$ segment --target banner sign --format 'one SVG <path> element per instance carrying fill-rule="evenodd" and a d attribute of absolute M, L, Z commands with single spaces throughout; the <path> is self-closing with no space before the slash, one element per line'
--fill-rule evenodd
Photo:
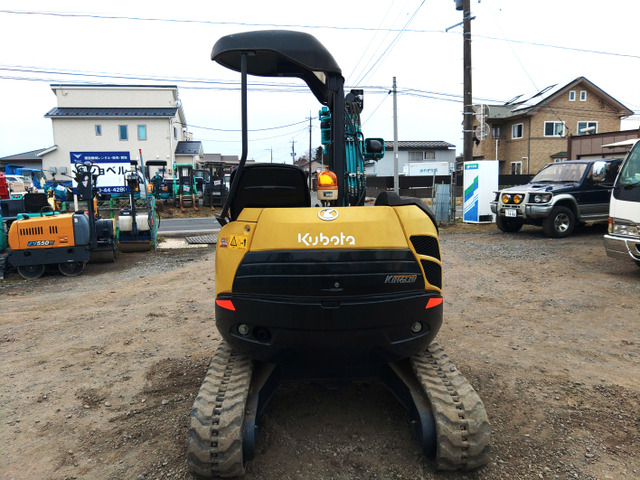
<path fill-rule="evenodd" d="M 73 170 L 74 163 L 92 162 L 97 166 L 100 174 L 97 179 L 97 186 L 100 194 L 121 194 L 128 193 L 129 189 L 126 185 L 125 180 L 125 172 L 130 169 L 130 152 L 70 152 L 70 162 Z"/>

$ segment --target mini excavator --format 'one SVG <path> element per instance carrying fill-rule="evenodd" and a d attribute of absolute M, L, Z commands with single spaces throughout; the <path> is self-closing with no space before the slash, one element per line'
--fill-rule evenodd
<path fill-rule="evenodd" d="M 191 410 L 186 459 L 191 472 L 207 478 L 232 478 L 244 475 L 246 463 L 254 457 L 257 425 L 273 392 L 283 381 L 379 379 L 407 410 L 409 422 L 425 456 L 440 470 L 474 469 L 488 463 L 490 452 L 490 428 L 485 408 L 477 393 L 434 340 L 443 321 L 442 268 L 437 225 L 432 211 L 418 199 L 382 192 L 372 206 L 364 206 L 365 188 L 364 160 L 380 158 L 384 153 L 383 139 L 365 139 L 361 133 L 359 115 L 363 107 L 363 92 L 355 89 L 344 95 L 344 78 L 334 58 L 314 36 L 293 31 L 257 31 L 221 37 L 213 47 L 212 60 L 241 74 L 242 132 L 242 157 L 232 176 L 229 195 L 217 220 L 223 225 L 218 236 L 215 266 L 215 323 L 222 337 Z M 246 164 L 248 140 L 247 115 L 247 75 L 301 78 L 324 107 L 320 112 L 322 136 L 330 173 L 322 181 L 322 207 L 312 207 L 305 173 L 296 166 L 279 164 Z"/>

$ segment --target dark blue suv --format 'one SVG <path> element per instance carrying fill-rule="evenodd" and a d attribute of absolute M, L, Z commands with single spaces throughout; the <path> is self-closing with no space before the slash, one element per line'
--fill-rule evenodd
<path fill-rule="evenodd" d="M 502 232 L 518 232 L 524 224 L 542 226 L 545 234 L 550 237 L 565 237 L 571 234 L 576 224 L 581 224 L 608 220 L 611 189 L 623 159 L 591 159 L 589 160 L 576 160 L 547 164 L 532 179 L 528 184 L 509 188 L 496 192 L 495 198 L 491 205 L 491 210 L 496 216 L 496 224 Z"/>

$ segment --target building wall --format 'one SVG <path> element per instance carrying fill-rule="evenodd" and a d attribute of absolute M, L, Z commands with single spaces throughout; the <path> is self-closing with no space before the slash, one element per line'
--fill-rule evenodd
<path fill-rule="evenodd" d="M 57 106 L 63 108 L 80 107 L 84 108 L 99 107 L 175 107 L 177 103 L 177 88 L 171 87 L 133 86 L 129 87 L 119 86 L 74 86 L 52 86 L 57 99 Z"/>
<path fill-rule="evenodd" d="M 608 145 L 629 140 L 635 140 L 640 138 L 640 127 L 639 129 L 604 133 L 600 133 L 593 135 L 572 136 L 568 140 L 568 154 L 570 159 L 601 158 L 624 158 L 631 148 L 633 144 L 628 144 L 617 147 L 604 147 L 604 145 Z"/>
<path fill-rule="evenodd" d="M 386 150 L 383 158 L 376 162 L 367 166 L 366 171 L 367 175 L 386 176 L 394 176 L 394 157 L 393 150 Z M 431 152 L 435 152 L 435 158 L 428 160 L 422 160 L 419 162 L 410 162 L 413 163 L 443 162 L 448 162 L 453 169 L 455 165 L 455 150 L 428 150 Z M 399 174 L 402 174 L 404 166 L 409 164 L 409 151 L 405 150 L 400 150 L 398 153 L 398 168 Z"/>
<path fill-rule="evenodd" d="M 43 156 L 43 170 L 49 173 L 51 167 L 56 167 L 60 172 L 60 167 L 66 167 L 70 172 L 70 152 L 106 152 L 125 151 L 129 153 L 131 159 L 139 159 L 139 149 L 142 149 L 143 160 L 165 160 L 170 170 L 174 160 L 174 152 L 178 141 L 185 140 L 183 131 L 177 118 L 138 118 L 52 118 L 53 136 L 57 149 Z M 147 131 L 147 140 L 138 140 L 137 133 L 138 125 L 146 125 Z M 128 140 L 119 140 L 119 125 L 128 125 Z M 102 135 L 98 136 L 95 132 L 96 125 L 100 125 L 102 129 Z M 173 134 L 173 126 L 176 126 L 177 140 Z M 52 176 L 47 174 L 48 179 Z"/>

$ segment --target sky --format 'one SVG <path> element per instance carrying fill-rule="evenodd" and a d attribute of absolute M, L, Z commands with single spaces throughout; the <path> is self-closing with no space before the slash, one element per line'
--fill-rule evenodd
<path fill-rule="evenodd" d="M 177 85 L 192 138 L 202 141 L 205 153 L 241 155 L 239 75 L 210 60 L 213 44 L 224 35 L 245 31 L 281 29 L 302 31 L 314 35 L 333 55 L 345 76 L 345 89 L 364 89 L 363 134 L 393 142 L 393 101 L 390 93 L 394 76 L 397 83 L 398 141 L 447 141 L 462 153 L 463 36 L 461 11 L 456 11 L 454 0 L 363 0 L 306 2 L 283 0 L 194 1 L 166 2 L 139 0 L 82 1 L 0 0 L 0 87 L 5 97 L 0 132 L 0 157 L 53 146 L 51 120 L 43 117 L 57 103 L 50 84 L 96 83 Z M 582 75 L 636 113 L 622 122 L 622 130 L 640 127 L 640 52 L 636 36 L 640 0 L 618 0 L 611 3 L 593 0 L 471 0 L 473 103 L 502 104 L 519 95 L 530 96 L 551 85 L 564 85 Z M 289 163 L 309 151 L 309 117 L 312 125 L 311 142 L 313 150 L 320 144 L 318 112 L 321 106 L 300 80 L 249 77 L 249 159 Z"/>

